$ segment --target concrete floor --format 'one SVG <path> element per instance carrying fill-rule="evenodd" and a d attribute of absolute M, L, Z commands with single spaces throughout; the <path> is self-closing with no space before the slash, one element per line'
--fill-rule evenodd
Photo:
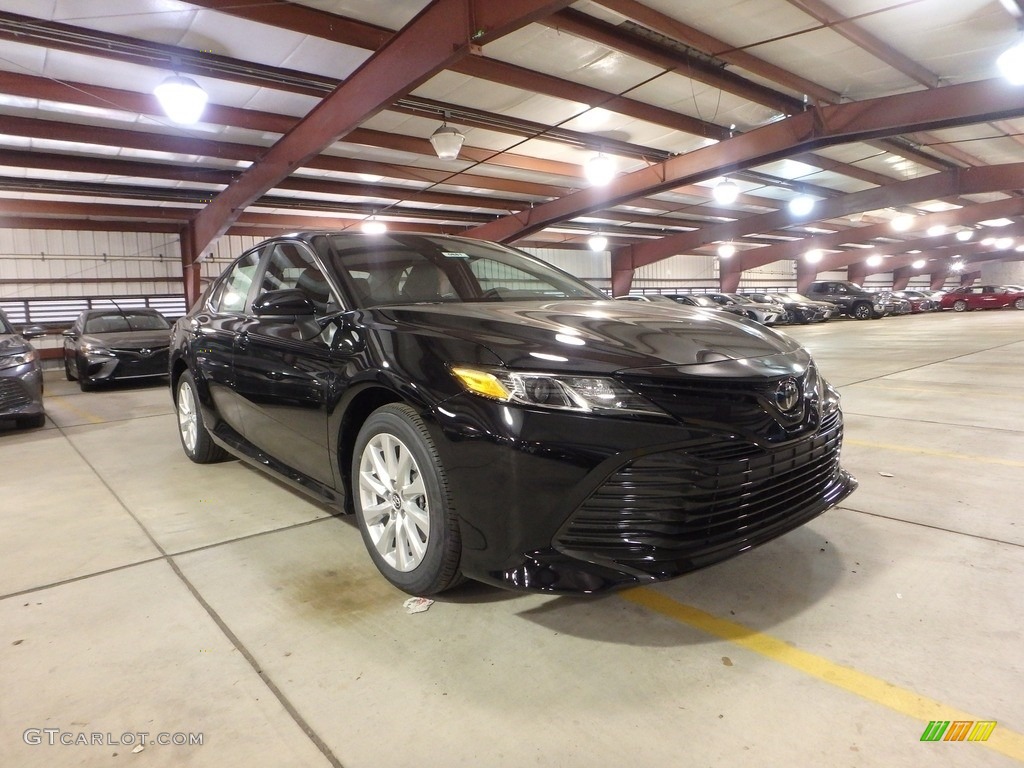
<path fill-rule="evenodd" d="M 793 533 L 729 562 L 669 583 L 591 600 L 520 595 L 468 583 L 420 614 L 406 614 L 402 595 L 376 574 L 353 524 L 237 462 L 202 467 L 188 463 L 179 447 L 169 394 L 159 385 L 82 394 L 56 372 L 47 373 L 47 428 L 24 432 L 0 427 L 0 766 L 346 766 L 737 766 L 1007 766 L 1024 762 L 1024 642 L 1022 638 L 1024 551 L 1024 312 L 1003 311 L 891 318 L 878 322 L 836 321 L 790 331 L 814 352 L 824 373 L 842 391 L 848 426 L 844 462 L 862 483 L 847 503 Z M 920 742 L 929 720 L 997 720 L 988 742 Z M 201 735 L 202 745 L 155 744 L 160 733 Z"/>

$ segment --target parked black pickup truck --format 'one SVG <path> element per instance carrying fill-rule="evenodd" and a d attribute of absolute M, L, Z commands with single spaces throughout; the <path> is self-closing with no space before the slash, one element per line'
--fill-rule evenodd
<path fill-rule="evenodd" d="M 839 306 L 839 312 L 859 320 L 879 318 L 886 314 L 886 307 L 879 296 L 850 281 L 836 280 L 812 282 L 805 294 L 812 298 L 831 302 Z"/>

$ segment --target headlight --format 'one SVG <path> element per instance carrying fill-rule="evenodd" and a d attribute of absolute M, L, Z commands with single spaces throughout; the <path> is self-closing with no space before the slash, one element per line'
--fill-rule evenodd
<path fill-rule="evenodd" d="M 451 369 L 454 376 L 467 391 L 494 400 L 538 407 L 614 416 L 636 414 L 666 416 L 665 412 L 614 379 L 603 377 L 571 376 L 540 373 L 515 372 L 498 369 L 484 369 L 456 366 Z"/>
<path fill-rule="evenodd" d="M 80 350 L 85 354 L 91 356 L 114 357 L 113 353 L 104 346 L 91 343 L 83 343 Z"/>
<path fill-rule="evenodd" d="M 3 357 L 0 357 L 0 369 L 16 367 L 35 362 L 39 359 L 39 354 L 37 350 L 33 348 L 25 352 Z"/>

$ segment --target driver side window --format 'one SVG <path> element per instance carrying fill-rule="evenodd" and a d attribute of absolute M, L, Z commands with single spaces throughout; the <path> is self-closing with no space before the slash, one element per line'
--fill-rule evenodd
<path fill-rule="evenodd" d="M 259 289 L 260 294 L 273 290 L 294 289 L 302 291 L 316 306 L 317 315 L 322 315 L 341 307 L 335 300 L 327 279 L 313 257 L 312 253 L 298 243 L 285 242 L 275 244 L 269 258 Z"/>

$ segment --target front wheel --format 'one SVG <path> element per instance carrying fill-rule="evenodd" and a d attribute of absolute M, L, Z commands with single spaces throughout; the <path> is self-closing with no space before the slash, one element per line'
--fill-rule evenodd
<path fill-rule="evenodd" d="M 410 594 L 421 596 L 439 593 L 460 582 L 461 539 L 449 492 L 446 474 L 433 441 L 423 421 L 413 408 L 403 404 L 390 404 L 377 409 L 365 422 L 356 440 L 352 465 L 352 491 L 358 525 L 369 554 L 384 577 L 398 588 Z"/>
<path fill-rule="evenodd" d="M 874 313 L 871 304 L 864 302 L 856 304 L 853 308 L 852 313 L 853 317 L 858 320 L 864 320 L 871 319 Z"/>
<path fill-rule="evenodd" d="M 954 311 L 959 312 L 965 312 L 968 308 L 967 302 L 963 300 L 958 300 L 954 302 L 952 307 Z"/>
<path fill-rule="evenodd" d="M 180 376 L 175 394 L 175 398 L 179 436 L 184 451 L 190 460 L 198 464 L 212 463 L 223 459 L 226 455 L 224 450 L 213 442 L 205 425 L 199 405 L 197 387 L 191 374 L 187 371 Z"/>

